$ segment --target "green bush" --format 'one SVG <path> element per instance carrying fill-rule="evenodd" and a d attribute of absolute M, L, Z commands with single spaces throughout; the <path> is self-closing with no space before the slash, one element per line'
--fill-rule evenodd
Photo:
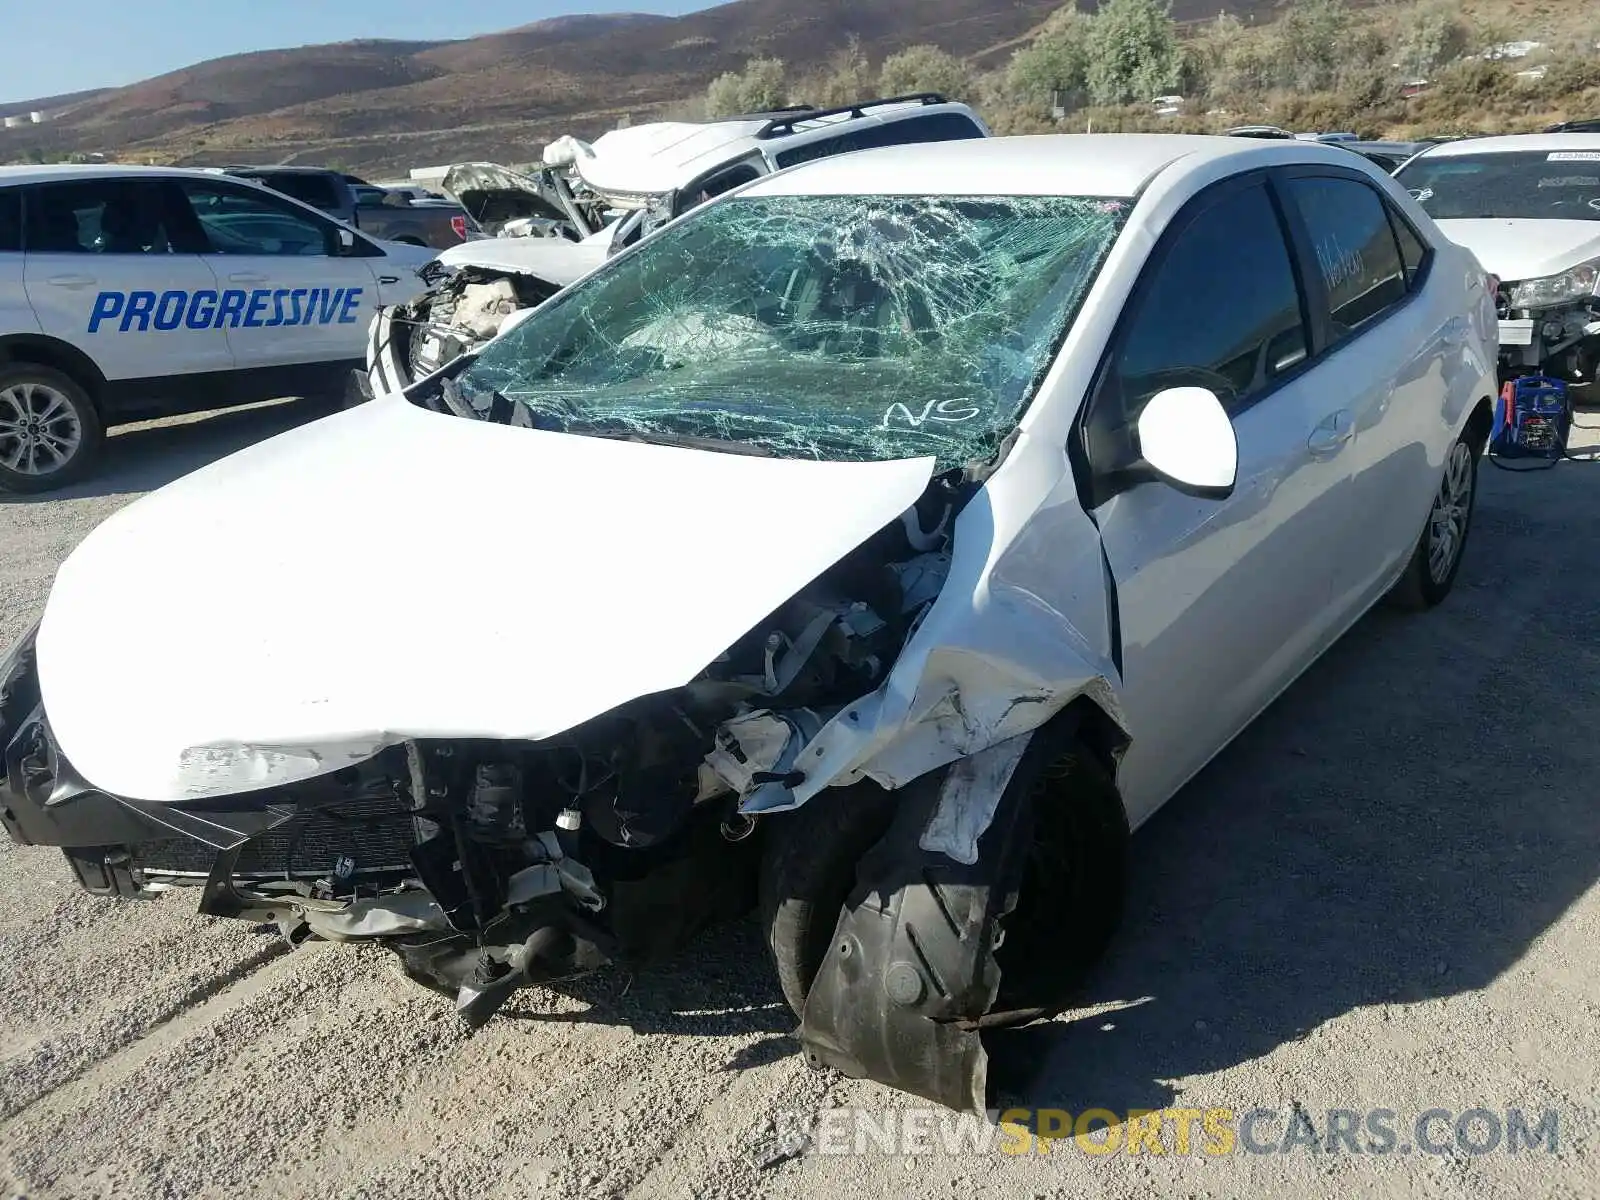
<path fill-rule="evenodd" d="M 708 86 L 705 101 L 705 111 L 708 118 L 718 118 L 773 109 L 786 104 L 785 65 L 782 60 L 769 58 L 750 59 L 742 73 L 725 73 Z"/>
<path fill-rule="evenodd" d="M 879 90 L 884 97 L 924 92 L 937 92 L 952 100 L 971 101 L 976 99 L 978 90 L 974 73 L 964 62 L 934 45 L 917 45 L 886 58 L 880 73 Z"/>

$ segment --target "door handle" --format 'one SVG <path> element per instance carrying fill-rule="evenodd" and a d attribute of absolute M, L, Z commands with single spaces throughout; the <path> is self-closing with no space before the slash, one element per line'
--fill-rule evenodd
<path fill-rule="evenodd" d="M 377 280 L 381 284 L 396 284 L 401 281 L 399 275 L 380 275 Z"/>
<path fill-rule="evenodd" d="M 245 283 L 262 283 L 267 281 L 268 277 L 263 274 L 244 272 L 230 274 L 229 278 L 230 282 Z"/>
<path fill-rule="evenodd" d="M 47 282 L 51 285 L 66 288 L 80 288 L 92 286 L 97 282 L 95 277 L 75 274 L 60 274 L 47 277 Z"/>
<path fill-rule="evenodd" d="M 1352 414 L 1347 410 L 1341 410 L 1325 418 L 1312 432 L 1307 441 L 1308 450 L 1315 457 L 1332 457 L 1354 438 L 1355 426 Z"/>

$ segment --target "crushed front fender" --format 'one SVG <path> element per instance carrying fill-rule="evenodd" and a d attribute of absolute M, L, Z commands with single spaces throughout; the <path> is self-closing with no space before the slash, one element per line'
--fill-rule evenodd
<path fill-rule="evenodd" d="M 981 1029 L 1008 1016 L 991 1012 L 1000 991 L 1001 971 L 996 955 L 1004 919 L 1016 908 L 1030 839 L 1026 786 L 1005 786 L 970 865 L 923 846 L 925 832 L 938 814 L 948 773 L 935 771 L 906 786 L 889 832 L 858 864 L 857 886 L 840 917 L 830 949 L 806 998 L 800 1035 L 809 1064 L 873 1080 L 962 1112 L 984 1113 L 988 1086 L 987 1057 L 980 1038 Z M 1017 769 L 1018 776 L 1036 770 L 1045 739 L 1038 738 Z"/>

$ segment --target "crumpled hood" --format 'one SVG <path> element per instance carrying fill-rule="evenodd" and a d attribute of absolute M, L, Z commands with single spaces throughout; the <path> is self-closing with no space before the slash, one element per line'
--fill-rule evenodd
<path fill-rule="evenodd" d="M 1436 222 L 1446 237 L 1472 251 L 1486 270 L 1504 281 L 1519 281 L 1557 274 L 1581 263 L 1600 256 L 1600 222 L 1582 220 L 1512 219 L 1447 219 Z"/>
<path fill-rule="evenodd" d="M 439 264 L 452 267 L 474 266 L 512 274 L 532 276 L 558 287 L 569 286 L 603 264 L 609 256 L 609 240 L 601 238 L 576 242 L 561 238 L 529 237 L 501 237 L 462 243 L 440 252 L 437 257 Z"/>
<path fill-rule="evenodd" d="M 40 629 L 37 658 L 45 708 L 62 751 L 95 787 L 134 799 L 160 801 L 235 793 L 305 779 L 361 760 L 407 737 L 548 738 L 637 697 L 682 686 L 780 604 L 912 504 L 932 476 L 933 459 L 860 464 L 778 460 L 517 429 L 434 414 L 393 395 L 296 429 L 213 464 L 125 508 L 92 532 L 60 568 Z"/>
<path fill-rule="evenodd" d="M 441 189 L 463 207 L 491 233 L 510 220 L 523 217 L 541 217 L 564 221 L 569 219 L 561 205 L 558 193 L 548 181 L 493 163 L 472 162 L 456 164 L 449 168 L 441 182 Z"/>

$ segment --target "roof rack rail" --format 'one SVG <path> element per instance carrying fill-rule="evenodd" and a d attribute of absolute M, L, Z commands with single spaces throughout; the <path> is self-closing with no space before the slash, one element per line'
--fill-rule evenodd
<path fill-rule="evenodd" d="M 814 105 L 802 104 L 781 105 L 758 111 L 711 119 L 707 123 L 714 124 L 733 121 L 770 120 L 809 114 L 819 111 Z"/>
<path fill-rule="evenodd" d="M 915 103 L 925 105 L 944 104 L 949 102 L 944 95 L 933 92 L 923 92 L 872 100 L 830 109 L 815 110 L 773 120 L 756 132 L 755 137 L 765 139 L 795 133 L 794 126 L 802 122 L 843 115 L 858 119 L 867 116 L 867 110 L 894 105 L 903 105 Z"/>
<path fill-rule="evenodd" d="M 1543 131 L 1547 133 L 1572 132 L 1578 132 L 1589 133 L 1600 132 L 1600 118 L 1583 118 L 1561 122 L 1547 126 Z"/>

